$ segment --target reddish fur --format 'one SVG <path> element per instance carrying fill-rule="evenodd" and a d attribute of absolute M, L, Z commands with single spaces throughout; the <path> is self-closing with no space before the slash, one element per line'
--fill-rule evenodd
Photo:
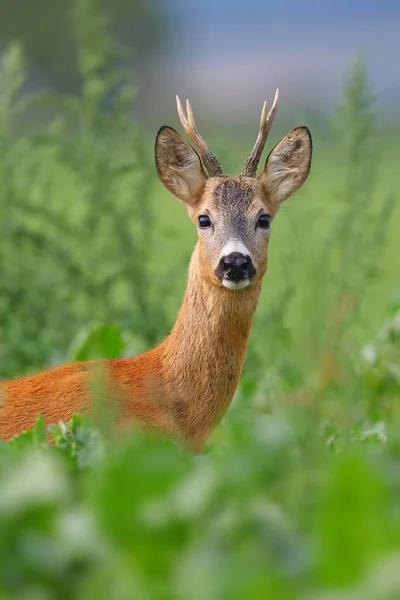
<path fill-rule="evenodd" d="M 105 375 L 107 396 L 117 400 L 119 424 L 134 422 L 187 442 L 196 450 L 200 451 L 207 436 L 220 419 L 230 404 L 240 376 L 252 320 L 261 288 L 260 284 L 233 293 L 202 280 L 197 268 L 197 248 L 191 262 L 188 285 L 183 303 L 176 322 L 169 336 L 157 347 L 134 358 L 108 360 L 97 363 L 78 363 L 66 365 L 37 374 L 3 382 L 3 405 L 0 409 L 0 438 L 5 439 L 32 426 L 38 414 L 42 415 L 47 423 L 70 419 L 74 412 L 91 412 L 91 376 L 96 376 L 95 366 L 100 364 Z"/>

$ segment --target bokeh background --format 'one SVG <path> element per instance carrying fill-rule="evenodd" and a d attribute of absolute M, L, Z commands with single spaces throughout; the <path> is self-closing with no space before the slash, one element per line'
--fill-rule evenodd
<path fill-rule="evenodd" d="M 187 266 L 197 235 L 181 204 L 157 180 L 153 156 L 154 135 L 163 123 L 180 129 L 175 107 L 175 94 L 192 99 L 197 125 L 228 173 L 238 173 L 257 135 L 261 105 L 280 87 L 280 107 L 267 145 L 270 149 L 292 126 L 307 125 L 313 133 L 314 155 L 310 176 L 303 188 L 284 204 L 274 223 L 269 252 L 269 267 L 249 344 L 244 371 L 231 409 L 212 437 L 203 456 L 189 457 L 172 443 L 149 439 L 134 432 L 125 439 L 110 439 L 79 418 L 52 431 L 56 446 L 48 447 L 42 424 L 8 444 L 0 444 L 0 592 L 4 598 L 266 598 L 300 598 L 306 600 L 392 599 L 400 597 L 399 429 L 400 371 L 400 202 L 398 194 L 400 69 L 400 9 L 396 0 L 246 2 L 99 0 L 2 0 L 0 7 L 0 378 L 14 377 L 68 361 L 133 355 L 162 340 L 172 325 L 185 289 Z"/>
<path fill-rule="evenodd" d="M 395 117 L 400 94 L 397 58 L 399 51 L 399 12 L 396 0 L 308 1 L 289 0 L 279 3 L 269 3 L 258 0 L 193 1 L 173 0 L 141 3 L 130 0 L 100 0 L 99 5 L 105 7 L 113 22 L 110 30 L 115 41 L 122 43 L 131 53 L 131 76 L 138 87 L 137 110 L 143 111 L 151 122 L 158 124 L 160 117 L 171 112 L 175 93 L 192 96 L 205 116 L 231 123 L 249 120 L 252 112 L 259 109 L 260 102 L 278 87 L 283 88 L 282 106 L 286 108 L 324 111 L 332 109 L 340 96 L 343 72 L 356 55 L 363 55 L 382 108 Z M 13 38 L 23 41 L 30 64 L 30 83 L 37 88 L 55 88 L 63 92 L 76 93 L 79 89 L 80 78 L 71 19 L 71 3 L 43 0 L 4 0 L 0 8 L 0 29 L 2 50 Z"/>

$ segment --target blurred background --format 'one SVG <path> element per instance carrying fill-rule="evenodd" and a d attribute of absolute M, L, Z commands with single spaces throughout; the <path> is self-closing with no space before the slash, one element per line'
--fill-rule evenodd
<path fill-rule="evenodd" d="M 182 205 L 158 182 L 153 159 L 155 133 L 163 123 L 179 129 L 174 94 L 191 98 L 198 127 L 228 173 L 238 173 L 256 138 L 262 101 L 271 102 L 276 88 L 280 88 L 280 106 L 267 145 L 270 150 L 291 127 L 307 124 L 314 138 L 313 164 L 306 184 L 283 206 L 273 224 L 268 268 L 242 375 L 231 409 L 212 437 L 203 456 L 189 457 L 173 444 L 135 435 L 108 444 L 106 453 L 96 430 L 78 418 L 51 431 L 56 445 L 47 448 L 43 424 L 6 445 L 0 442 L 0 597 L 17 599 L 144 598 L 209 600 L 213 598 L 332 600 L 391 600 L 399 597 L 400 395 L 400 207 L 399 192 L 400 8 L 397 0 L 285 0 L 281 2 L 184 0 L 2 0 L 0 4 L 0 379 L 18 376 L 68 361 L 135 355 L 165 338 L 173 323 L 185 289 L 188 262 L 197 237 Z"/>
<path fill-rule="evenodd" d="M 131 56 L 127 63 L 132 79 L 139 89 L 135 108 L 157 125 L 161 116 L 173 114 L 175 93 L 192 96 L 207 117 L 232 123 L 250 120 L 264 98 L 271 95 L 276 87 L 282 88 L 282 104 L 285 108 L 323 111 L 332 110 L 340 95 L 343 72 L 356 55 L 364 58 L 379 99 L 379 106 L 393 116 L 399 101 L 400 89 L 397 59 L 399 52 L 399 12 L 396 0 L 360 0 L 327 2 L 289 0 L 279 3 L 267 3 L 260 0 L 222 0 L 216 3 L 209 0 L 188 3 L 181 0 L 138 2 L 131 0 L 98 0 L 112 21 L 109 30 L 115 43 L 122 43 Z M 70 3 L 46 0 L 3 0 L 0 9 L 0 35 L 2 52 L 10 40 L 19 39 L 23 43 L 29 64 L 29 83 L 34 88 L 54 88 L 62 92 L 77 93 L 80 80 Z"/>

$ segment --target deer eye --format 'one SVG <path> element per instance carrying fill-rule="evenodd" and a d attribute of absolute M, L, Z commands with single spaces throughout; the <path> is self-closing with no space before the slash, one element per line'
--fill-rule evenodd
<path fill-rule="evenodd" d="M 210 218 L 206 215 L 200 215 L 198 218 L 198 223 L 200 228 L 207 228 L 211 226 L 211 222 Z"/>
<path fill-rule="evenodd" d="M 269 229 L 270 227 L 271 217 L 267 214 L 261 214 L 258 219 L 257 224 L 257 226 L 263 229 Z"/>

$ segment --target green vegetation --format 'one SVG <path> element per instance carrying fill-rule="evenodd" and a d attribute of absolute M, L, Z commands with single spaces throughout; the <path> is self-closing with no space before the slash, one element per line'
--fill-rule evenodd
<path fill-rule="evenodd" d="M 40 417 L 34 429 L 0 445 L 0 599 L 210 599 L 393 600 L 400 596 L 400 496 L 400 309 L 398 257 L 400 253 L 400 204 L 395 195 L 396 144 L 387 132 L 382 134 L 363 63 L 356 63 L 349 71 L 329 138 L 315 131 L 313 172 L 303 189 L 285 204 L 273 225 L 269 268 L 250 341 L 244 372 L 233 405 L 201 456 L 191 456 L 171 442 L 132 431 L 117 439 L 77 415 L 69 424 L 53 424 L 49 433 L 55 443 L 50 446 Z M 0 377 L 12 377 L 67 360 L 132 355 L 161 339 L 171 326 L 184 289 L 187 264 L 195 236 L 182 206 L 156 183 L 151 140 L 128 116 L 135 92 L 123 72 L 108 67 L 113 48 L 94 2 L 75 0 L 76 36 L 82 87 L 79 97 L 23 95 L 24 57 L 18 45 L 11 46 L 0 68 Z M 248 146 L 236 143 L 231 165 L 244 159 Z M 49 122 L 44 126 L 27 128 L 34 114 Z"/>

